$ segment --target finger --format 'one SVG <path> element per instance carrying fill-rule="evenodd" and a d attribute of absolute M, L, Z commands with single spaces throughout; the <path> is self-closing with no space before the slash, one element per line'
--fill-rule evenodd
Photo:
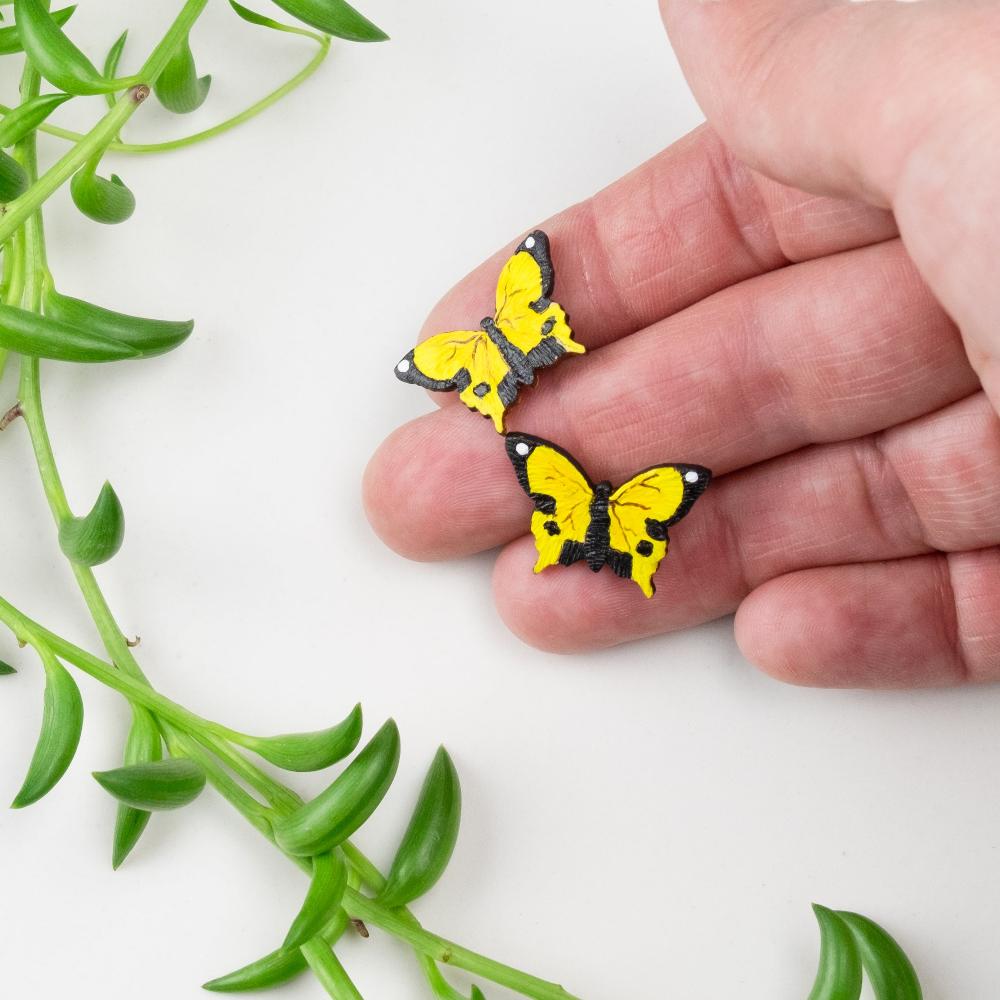
<path fill-rule="evenodd" d="M 904 240 L 922 274 L 963 331 L 971 358 L 995 406 L 1000 405 L 1000 336 L 994 319 L 1000 310 L 1000 284 L 995 279 L 994 263 L 1000 250 L 1000 124 L 994 112 L 1000 95 L 1000 11 L 996 4 L 965 0 L 948 3 L 852 3 L 839 0 L 661 0 L 666 26 L 697 98 L 727 145 L 749 165 L 785 183 L 824 194 L 861 199 L 893 209 Z"/>
<path fill-rule="evenodd" d="M 704 126 L 588 200 L 550 219 L 541 226 L 550 235 L 556 280 L 555 297 L 569 313 L 576 339 L 590 348 L 600 346 L 643 328 L 723 288 L 794 261 L 809 259 L 894 237 L 896 225 L 888 213 L 858 204 L 804 194 L 757 177 L 733 159 L 714 134 Z M 445 330 L 477 328 L 481 317 L 492 311 L 497 278 L 517 239 L 466 277 L 435 307 L 424 326 L 420 339 Z"/>
<path fill-rule="evenodd" d="M 891 205 L 911 154 L 924 142 L 968 123 L 956 108 L 974 113 L 989 109 L 996 96 L 997 14 L 995 4 L 966 0 L 952 0 L 948 4 L 854 3 L 832 0 L 660 0 L 665 24 L 688 81 L 713 127 L 743 161 L 788 184 Z"/>
<path fill-rule="evenodd" d="M 931 411 L 974 392 L 977 386 L 953 326 L 925 289 L 896 242 L 789 267 L 725 291 L 653 327 L 545 375 L 545 392 L 528 393 L 513 413 L 511 426 L 551 439 L 569 450 L 593 476 L 620 482 L 639 469 L 665 461 L 696 462 L 723 473 L 817 442 L 850 439 Z M 366 474 L 365 499 L 373 526 L 390 546 L 413 558 L 445 558 L 498 545 L 524 532 L 525 502 L 494 432 L 463 409 L 447 408 L 397 430 L 374 455 Z"/>
<path fill-rule="evenodd" d="M 746 657 L 777 678 L 799 684 L 832 687 L 908 688 L 1000 679 L 1000 548 L 948 555 L 937 554 L 898 561 L 808 570 L 780 577 L 759 588 L 740 607 L 736 620 L 736 637 Z"/>
<path fill-rule="evenodd" d="M 746 596 L 770 580 L 810 567 L 899 559 L 941 549 L 960 551 L 1000 545 L 1000 421 L 982 393 L 925 417 L 860 440 L 813 447 L 718 479 L 675 533 L 670 552 L 657 575 L 657 592 L 651 601 L 607 572 L 595 577 L 581 565 L 533 574 L 534 546 L 530 538 L 519 539 L 503 551 L 494 572 L 494 590 L 500 614 L 511 629 L 531 645 L 560 652 L 599 648 L 690 626 L 733 612 Z"/>

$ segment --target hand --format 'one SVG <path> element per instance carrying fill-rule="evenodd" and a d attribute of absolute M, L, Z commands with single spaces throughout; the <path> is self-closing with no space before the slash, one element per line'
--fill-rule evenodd
<path fill-rule="evenodd" d="M 553 244 L 557 293 L 588 353 L 545 370 L 509 414 L 509 427 L 552 439 L 574 454 L 594 477 L 619 481 L 658 461 L 707 464 L 718 477 L 674 535 L 649 602 L 634 585 L 579 565 L 532 574 L 535 548 L 527 532 L 530 511 L 495 432 L 449 394 L 436 397 L 442 408 L 399 429 L 382 445 L 366 473 L 365 498 L 372 524 L 389 545 L 413 559 L 443 559 L 502 545 L 494 576 L 496 603 L 507 624 L 530 644 L 556 651 L 591 649 L 674 630 L 736 611 L 736 636 L 747 657 L 784 681 L 835 686 L 931 685 L 1000 678 L 1000 270 L 1000 10 L 991 2 L 853 3 L 824 0 L 670 0 L 663 5 L 666 25 L 709 123 L 601 193 L 544 224 Z M 429 317 L 423 335 L 466 325 L 488 302 L 508 248 L 460 282 Z"/>

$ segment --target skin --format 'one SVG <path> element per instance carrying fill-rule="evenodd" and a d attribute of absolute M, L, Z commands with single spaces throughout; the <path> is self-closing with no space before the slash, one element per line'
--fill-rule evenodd
<path fill-rule="evenodd" d="M 532 646 L 564 652 L 605 647 L 735 613 L 735 636 L 747 658 L 783 681 L 822 686 L 902 687 L 996 680 L 1000 677 L 1000 118 L 1000 10 L 993 0 L 872 0 L 662 0 L 663 21 L 708 123 L 600 193 L 544 223 L 557 256 L 557 299 L 569 306 L 576 335 L 590 353 L 548 370 L 510 413 L 508 426 L 559 441 L 597 478 L 622 479 L 657 461 L 689 461 L 710 466 L 718 478 L 675 534 L 650 602 L 635 587 L 579 566 L 532 575 L 535 548 L 526 533 L 531 509 L 491 428 L 442 394 L 438 410 L 400 428 L 381 445 L 365 475 L 365 503 L 374 528 L 389 545 L 412 559 L 447 559 L 502 545 L 494 576 L 496 604 L 507 625 Z M 487 303 L 511 244 L 463 280 L 431 313 L 422 336 L 464 324 Z"/>

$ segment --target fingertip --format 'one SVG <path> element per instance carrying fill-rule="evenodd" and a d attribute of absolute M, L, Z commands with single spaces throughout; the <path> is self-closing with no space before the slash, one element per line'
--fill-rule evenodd
<path fill-rule="evenodd" d="M 731 41 L 724 34 L 728 3 L 717 0 L 659 0 L 661 18 L 668 37 L 701 106 L 711 111 L 711 126 L 718 131 L 725 130 L 726 102 L 719 99 L 719 89 L 727 83 L 727 77 L 719 72 L 718 51 L 731 52 Z M 739 11 L 733 19 L 742 25 L 745 14 Z M 706 54 L 711 54 L 706 65 Z"/>
<path fill-rule="evenodd" d="M 407 503 L 407 497 L 412 498 L 414 489 L 421 493 L 427 481 L 409 458 L 412 453 L 406 445 L 412 437 L 412 424 L 406 424 L 394 431 L 378 448 L 369 461 L 362 478 L 362 502 L 368 521 L 379 538 L 390 548 L 407 558 L 420 561 L 429 561 L 435 558 L 432 544 L 427 542 L 419 525 L 413 524 L 413 514 L 422 504 Z"/>
<path fill-rule="evenodd" d="M 878 562 L 840 565 L 796 571 L 763 584 L 744 600 L 737 613 L 735 627 L 737 641 L 745 656 L 769 675 L 791 684 L 834 688 L 894 689 L 948 685 L 967 680 L 954 648 L 953 626 L 954 608 L 946 581 L 946 560 L 939 554 Z"/>
<path fill-rule="evenodd" d="M 536 550 L 530 535 L 508 544 L 498 557 L 493 576 L 494 597 L 500 617 L 511 631 L 528 645 L 545 652 L 564 654 L 588 652 L 611 647 L 662 630 L 649 623 L 653 602 L 646 599 L 635 584 L 615 577 L 607 569 L 594 575 L 582 562 L 569 566 L 551 566 L 535 574 Z"/>
<path fill-rule="evenodd" d="M 464 556 L 503 544 L 519 532 L 514 525 L 522 523 L 525 500 L 490 423 L 470 419 L 463 406 L 459 412 L 450 408 L 431 413 L 398 428 L 379 446 L 364 472 L 362 489 L 364 509 L 375 532 L 390 548 L 407 558 L 419 561 L 433 561 Z"/>
<path fill-rule="evenodd" d="M 564 588 L 554 576 L 560 568 L 554 567 L 536 574 L 533 570 L 536 558 L 535 546 L 529 537 L 523 537 L 506 546 L 498 557 L 493 574 L 493 590 L 498 613 L 511 632 L 528 645 L 545 652 L 563 654 L 578 652 L 590 648 L 574 627 L 574 610 L 565 599 Z"/>
<path fill-rule="evenodd" d="M 806 650 L 816 642 L 815 629 L 824 611 L 833 614 L 833 608 L 821 609 L 813 606 L 808 593 L 795 586 L 793 575 L 772 579 L 758 587 L 741 602 L 734 619 L 734 633 L 737 644 L 743 655 L 750 663 L 776 680 L 800 686 L 834 686 L 817 678 Z"/>

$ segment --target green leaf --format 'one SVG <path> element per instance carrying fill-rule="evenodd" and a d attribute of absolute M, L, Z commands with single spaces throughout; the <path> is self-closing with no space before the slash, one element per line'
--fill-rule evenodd
<path fill-rule="evenodd" d="M 235 971 L 204 984 L 202 988 L 208 991 L 228 993 L 267 989 L 290 981 L 306 970 L 307 963 L 300 949 L 286 950 L 281 948 Z M 341 908 L 321 933 L 322 939 L 332 946 L 348 927 L 349 919 Z"/>
<path fill-rule="evenodd" d="M 15 20 L 22 46 L 30 61 L 42 76 L 61 90 L 74 95 L 100 94 L 120 89 L 134 81 L 110 80 L 102 76 L 90 61 L 67 36 L 42 0 L 14 0 Z"/>
<path fill-rule="evenodd" d="M 854 937 L 860 953 L 861 960 L 877 1000 L 922 1000 L 922 992 L 915 970 L 907 957 L 896 941 L 884 930 L 868 918 L 852 912 L 837 911 L 837 916 L 846 923 Z"/>
<path fill-rule="evenodd" d="M 0 660 L 0 676 L 5 676 L 12 675 L 17 673 L 16 669 L 4 661 Z"/>
<path fill-rule="evenodd" d="M 343 721 L 328 729 L 312 732 L 266 737 L 238 736 L 234 740 L 285 771 L 305 772 L 321 770 L 341 760 L 352 752 L 359 743 L 363 726 L 362 710 L 359 703 Z"/>
<path fill-rule="evenodd" d="M 277 5 L 297 19 L 318 29 L 324 33 L 352 41 L 371 42 L 387 40 L 389 36 L 344 0 L 273 0 Z"/>
<path fill-rule="evenodd" d="M 0 203 L 8 203 L 19 197 L 26 191 L 29 185 L 28 175 L 23 166 L 7 153 L 0 151 Z"/>
<path fill-rule="evenodd" d="M 300 856 L 313 856 L 331 850 L 353 834 L 378 807 L 392 783 L 398 766 L 400 750 L 399 731 L 391 718 L 334 782 L 314 799 L 302 806 L 289 816 L 276 822 L 273 828 L 278 845 L 289 853 Z"/>
<path fill-rule="evenodd" d="M 200 795 L 206 785 L 206 774 L 198 764 L 186 758 L 172 758 L 163 760 L 131 765 L 104 772 L 94 772 L 93 776 L 103 788 L 120 801 L 137 809 L 151 811 L 176 809 L 187 805 Z"/>
<path fill-rule="evenodd" d="M 68 768 L 74 757 L 81 737 L 84 711 L 80 691 L 72 677 L 53 655 L 43 647 L 39 649 L 46 677 L 44 694 L 42 723 L 38 741 L 24 782 L 12 804 L 12 808 L 22 808 L 39 800 L 56 785 Z"/>
<path fill-rule="evenodd" d="M 162 743 L 160 733 L 152 714 L 140 705 L 132 705 L 133 716 L 124 751 L 124 765 L 129 765 L 154 762 L 162 759 Z M 119 802 L 113 841 L 112 864 L 116 871 L 135 847 L 146 827 L 151 816 L 150 811 L 138 809 Z"/>
<path fill-rule="evenodd" d="M 177 114 L 183 114 L 192 112 L 201 106 L 207 97 L 211 83 L 211 76 L 198 77 L 193 55 L 187 38 L 171 58 L 154 85 L 154 92 L 157 98 L 166 109 Z"/>
<path fill-rule="evenodd" d="M 478 986 L 474 985 L 473 984 L 470 996 L 470 1000 L 486 1000 L 485 996 Z"/>
<path fill-rule="evenodd" d="M 312 860 L 313 868 L 310 885 L 305 901 L 290 928 L 282 945 L 282 949 L 291 950 L 299 948 L 303 943 L 317 935 L 339 909 L 347 885 L 348 875 L 347 867 L 339 851 L 315 856 Z"/>
<path fill-rule="evenodd" d="M 109 561 L 120 549 L 124 535 L 124 514 L 121 504 L 110 483 L 105 482 L 98 497 L 89 513 L 83 517 L 72 517 L 64 519 L 59 526 L 59 544 L 64 554 L 74 563 L 85 566 L 94 566 Z"/>
<path fill-rule="evenodd" d="M 239 17 L 251 24 L 279 31 L 305 35 L 316 38 L 317 36 L 300 28 L 288 25 L 261 14 L 246 7 L 234 0 L 229 0 L 230 6 Z"/>
<path fill-rule="evenodd" d="M 127 39 L 128 33 L 127 28 L 116 40 L 108 52 L 103 69 L 104 78 L 115 78 Z M 116 96 L 113 92 L 109 92 L 104 95 L 108 107 L 113 107 L 116 101 Z"/>
<path fill-rule="evenodd" d="M 81 212 L 94 221 L 104 224 L 119 224 L 130 218 L 134 212 L 136 203 L 134 196 L 118 175 L 112 174 L 110 180 L 96 174 L 97 161 L 92 161 L 83 167 L 73 176 L 70 187 L 72 199 Z"/>
<path fill-rule="evenodd" d="M 43 294 L 43 307 L 46 315 L 70 327 L 135 348 L 139 356 L 148 357 L 163 354 L 177 347 L 188 338 L 194 327 L 193 321 L 168 321 L 133 316 L 113 311 L 73 297 L 61 295 L 49 284 Z"/>
<path fill-rule="evenodd" d="M 105 337 L 95 335 L 33 312 L 0 303 L 0 347 L 28 356 L 85 363 L 98 363 L 139 357 L 142 353 L 133 346 Z"/>
<path fill-rule="evenodd" d="M 813 909 L 820 927 L 821 949 L 818 969 L 813 988 L 807 1000 L 859 1000 L 862 989 L 862 965 L 860 955 L 849 927 L 836 913 L 815 903 Z"/>
<path fill-rule="evenodd" d="M 261 990 L 287 983 L 306 970 L 307 963 L 300 950 L 289 951 L 279 949 L 235 971 L 207 982 L 201 987 L 208 992 L 231 993 Z"/>
<path fill-rule="evenodd" d="M 418 802 L 392 865 L 385 887 L 379 895 L 379 901 L 385 906 L 393 908 L 406 905 L 426 893 L 440 878 L 450 861 L 458 836 L 461 814 L 461 792 L 459 778 L 450 755 L 442 746 L 438 751 L 427 774 Z"/>
<path fill-rule="evenodd" d="M 0 28 L 0 55 L 14 54 L 24 51 L 17 25 L 9 27 Z M 76 4 L 51 13 L 51 17 L 60 26 L 66 23 L 76 9 Z"/>
<path fill-rule="evenodd" d="M 9 147 L 32 132 L 59 106 L 71 99 L 73 95 L 60 93 L 40 95 L 16 107 L 0 121 L 0 146 Z"/>

